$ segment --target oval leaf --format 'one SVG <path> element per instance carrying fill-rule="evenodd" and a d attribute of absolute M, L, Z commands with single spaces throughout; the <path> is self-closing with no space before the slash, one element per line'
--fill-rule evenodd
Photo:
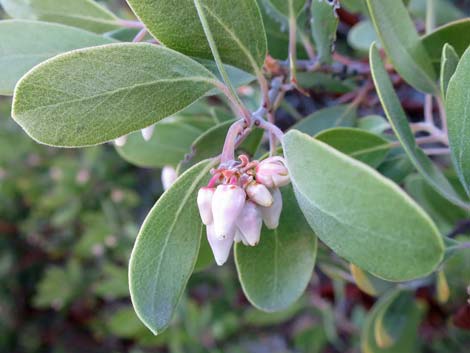
<path fill-rule="evenodd" d="M 387 155 L 390 148 L 390 143 L 382 137 L 359 129 L 351 128 L 334 128 L 322 132 L 315 136 L 315 138 L 354 158 L 375 168 L 383 162 Z"/>
<path fill-rule="evenodd" d="M 381 278 L 392 281 L 402 281 L 424 276 L 432 272 L 443 258 L 444 246 L 438 230 L 427 214 L 395 184 L 366 165 L 343 154 L 325 144 L 297 131 L 290 131 L 284 138 L 283 147 L 295 192 L 301 208 L 308 222 L 320 239 L 339 255 L 363 269 Z"/>
<path fill-rule="evenodd" d="M 457 205 L 468 208 L 469 206 L 455 191 L 441 171 L 440 171 L 417 145 L 406 115 L 403 109 L 386 70 L 383 64 L 378 51 L 376 47 L 372 45 L 370 53 L 370 61 L 372 74 L 376 89 L 386 115 L 389 120 L 396 135 L 400 141 L 402 146 L 417 170 L 424 176 L 429 184 L 442 195 Z"/>
<path fill-rule="evenodd" d="M 27 72 L 32 68 L 43 61 L 61 53 L 76 49 L 114 43 L 112 39 L 105 38 L 96 34 L 72 27 L 52 23 L 22 20 L 6 20 L 0 22 L 0 68 L 0 94 L 7 95 L 12 95 L 15 86 L 18 80 Z"/>
<path fill-rule="evenodd" d="M 371 17 L 382 44 L 390 59 L 398 73 L 411 85 L 422 92 L 434 93 L 438 92 L 434 81 L 436 76 L 428 54 L 421 41 L 405 6 L 402 1 L 367 0 L 367 3 Z"/>
<path fill-rule="evenodd" d="M 204 10 L 218 50 L 223 62 L 251 72 L 257 72 L 263 65 L 267 50 L 266 37 L 260 12 L 255 0 L 239 0 L 235 2 L 227 0 L 199 0 Z M 212 52 L 207 40 L 197 12 L 193 0 L 128 0 L 129 5 L 146 26 L 151 34 L 168 47 L 190 56 L 208 59 L 213 59 Z"/>
<path fill-rule="evenodd" d="M 281 215 L 279 227 L 273 231 L 263 227 L 260 242 L 256 247 L 245 246 L 240 243 L 236 245 L 235 258 L 240 281 L 246 296 L 255 307 L 268 312 L 283 310 L 293 304 L 303 293 L 311 278 L 315 262 L 317 244 L 315 235 L 310 228 L 297 204 L 291 187 L 285 187 L 282 191 L 284 207 Z"/>
<path fill-rule="evenodd" d="M 449 141 L 452 154 L 452 159 L 460 179 L 468 195 L 470 195 L 470 84 L 470 49 L 467 49 L 460 61 L 454 74 L 449 83 L 446 100 L 446 107 L 448 126 Z"/>
<path fill-rule="evenodd" d="M 204 161 L 195 166 L 182 175 L 168 191 L 163 194 L 147 216 L 141 228 L 132 252 L 129 267 L 129 280 L 132 303 L 137 314 L 146 326 L 155 334 L 159 333 L 168 326 L 197 260 L 203 228 L 199 214 L 196 201 L 198 189 L 208 182 L 210 176 L 209 172 L 213 165 L 210 161 Z"/>
<path fill-rule="evenodd" d="M 42 0 L 0 0 L 0 3 L 6 12 L 13 18 L 35 20 L 62 23 L 68 25 L 85 29 L 93 32 L 100 33 L 111 31 L 118 28 L 117 17 L 109 11 L 92 0 L 50 0 L 46 1 Z"/>
<path fill-rule="evenodd" d="M 166 48 L 149 44 L 121 43 L 74 51 L 60 55 L 37 66 L 21 79 L 16 88 L 13 105 L 12 116 L 33 139 L 45 144 L 70 147 L 99 144 L 148 126 L 185 108 L 214 87 L 215 77 L 201 65 L 183 55 Z"/>

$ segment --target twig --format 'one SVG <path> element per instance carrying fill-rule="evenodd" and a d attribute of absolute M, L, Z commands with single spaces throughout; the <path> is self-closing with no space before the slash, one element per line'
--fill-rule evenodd
<path fill-rule="evenodd" d="M 134 36 L 133 42 L 141 42 L 145 37 L 148 32 L 146 28 L 145 27 L 141 29 L 135 37 Z"/>
<path fill-rule="evenodd" d="M 144 24 L 139 21 L 135 21 L 119 19 L 117 22 L 118 25 L 123 27 L 130 28 L 140 28 L 138 29 L 144 28 Z"/>

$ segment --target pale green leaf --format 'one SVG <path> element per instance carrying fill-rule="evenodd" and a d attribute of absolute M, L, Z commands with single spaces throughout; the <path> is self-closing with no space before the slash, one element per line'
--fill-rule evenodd
<path fill-rule="evenodd" d="M 307 220 L 319 238 L 339 255 L 356 265 L 378 277 L 392 281 L 401 281 L 425 276 L 432 272 L 443 258 L 444 245 L 436 226 L 425 212 L 395 184 L 368 166 L 347 156 L 325 144 L 297 131 L 293 130 L 286 134 L 283 145 L 289 171 L 299 204 Z"/>
<path fill-rule="evenodd" d="M 434 63 L 438 64 L 440 60 L 443 47 L 447 43 L 453 47 L 458 55 L 462 55 L 466 49 L 470 46 L 470 36 L 464 34 L 470 33 L 470 19 L 468 18 L 449 23 L 439 28 L 423 37 L 422 41 L 431 58 Z"/>
<path fill-rule="evenodd" d="M 440 85 L 442 97 L 445 99 L 447 92 L 448 85 L 451 78 L 455 72 L 460 59 L 454 48 L 450 45 L 446 43 L 442 50 L 441 66 L 440 75 Z"/>
<path fill-rule="evenodd" d="M 328 1 L 320 1 L 316 0 L 312 2 L 311 11 L 312 21 L 311 28 L 318 59 L 322 63 L 331 63 L 332 59 L 332 53 L 334 49 L 334 45 L 336 40 L 336 33 L 340 19 L 336 13 L 335 4 Z"/>
<path fill-rule="evenodd" d="M 421 148 L 417 145 L 406 115 L 402 107 L 399 99 L 394 90 L 390 79 L 381 60 L 379 53 L 376 47 L 372 45 L 370 53 L 370 60 L 373 79 L 384 110 L 391 124 L 396 135 L 400 141 L 404 149 L 416 168 L 426 179 L 428 183 L 446 198 L 459 206 L 468 208 L 469 206 L 455 191 L 441 171 L 432 162 L 425 154 Z"/>
<path fill-rule="evenodd" d="M 12 95 L 15 86 L 18 80 L 27 72 L 32 68 L 43 61 L 61 53 L 76 49 L 112 43 L 114 41 L 77 28 L 52 23 L 23 20 L 6 20 L 0 22 L 0 68 L 0 94 L 5 95 Z"/>
<path fill-rule="evenodd" d="M 370 20 L 364 20 L 354 25 L 348 33 L 347 40 L 349 45 L 356 50 L 362 53 L 368 53 L 370 46 L 373 42 L 378 40 L 377 34 L 376 34 L 374 26 Z"/>
<path fill-rule="evenodd" d="M 367 0 L 369 11 L 376 30 L 381 40 L 382 45 L 398 73 L 411 85 L 422 92 L 437 93 L 437 87 L 434 81 L 436 76 L 428 54 L 421 41 L 405 6 L 401 1 L 375 0 Z"/>
<path fill-rule="evenodd" d="M 141 228 L 132 253 L 129 266 L 129 277 L 131 297 L 137 315 L 154 334 L 158 334 L 168 326 L 195 265 L 199 250 L 203 228 L 196 202 L 198 189 L 208 182 L 210 175 L 209 171 L 213 166 L 212 161 L 205 161 L 196 165 L 181 176 L 170 189 L 163 194 L 147 216 Z"/>
<path fill-rule="evenodd" d="M 381 134 L 392 127 L 390 125 L 387 120 L 387 119 L 380 115 L 367 115 L 369 116 L 362 117 L 359 119 L 358 124 L 358 128 L 371 132 L 375 134 Z"/>
<path fill-rule="evenodd" d="M 391 147 L 389 142 L 382 137 L 359 129 L 349 128 L 333 128 L 321 132 L 315 136 L 315 138 L 354 158 L 375 168 L 383 162 Z"/>
<path fill-rule="evenodd" d="M 335 127 L 349 127 L 353 126 L 357 116 L 357 107 L 354 105 L 337 105 L 335 106 L 329 107 L 318 110 L 303 119 L 293 126 L 292 128 L 303 132 L 313 136 L 324 130 Z"/>
<path fill-rule="evenodd" d="M 260 242 L 256 247 L 245 246 L 240 243 L 236 245 L 235 258 L 240 281 L 245 294 L 252 304 L 259 309 L 270 312 L 284 310 L 295 302 L 302 294 L 310 281 L 315 262 L 317 244 L 315 235 L 310 228 L 297 204 L 291 186 L 282 189 L 283 201 L 283 208 L 278 229 L 272 230 L 263 227 Z"/>
<path fill-rule="evenodd" d="M 223 62 L 250 72 L 258 72 L 263 65 L 266 54 L 266 37 L 260 12 L 255 0 L 239 0 L 235 2 L 227 0 L 200 0 L 201 4 L 204 10 L 218 50 Z M 129 5 L 146 26 L 151 34 L 166 46 L 190 56 L 207 59 L 214 59 L 197 12 L 193 0 L 128 0 Z"/>
<path fill-rule="evenodd" d="M 74 51 L 57 56 L 37 66 L 22 78 L 16 87 L 12 113 L 13 117 L 33 139 L 45 144 L 70 147 L 99 144 L 148 126 L 183 109 L 214 88 L 216 78 L 207 69 L 184 55 L 163 47 L 149 44 L 121 43 Z"/>
<path fill-rule="evenodd" d="M 0 3 L 9 16 L 14 18 L 62 23 L 68 25 L 85 29 L 94 32 L 101 33 L 113 30 L 118 28 L 117 17 L 109 11 L 92 0 L 0 0 Z"/>
<path fill-rule="evenodd" d="M 459 176 L 460 180 L 468 194 L 470 195 L 470 100 L 470 48 L 463 55 L 449 83 L 446 98 L 446 106 L 449 141 L 452 154 L 452 160 Z"/>

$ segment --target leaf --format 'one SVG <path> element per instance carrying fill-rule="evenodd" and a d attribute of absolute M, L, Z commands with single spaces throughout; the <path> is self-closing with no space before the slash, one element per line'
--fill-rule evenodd
<path fill-rule="evenodd" d="M 388 295 L 380 302 L 380 306 L 377 310 L 374 325 L 374 332 L 375 340 L 378 346 L 385 349 L 397 344 L 403 336 L 407 325 L 410 318 L 409 313 L 413 311 L 414 305 L 414 298 L 410 292 L 397 290 L 392 292 Z"/>
<path fill-rule="evenodd" d="M 390 124 L 388 123 L 387 119 L 379 115 L 368 115 L 370 116 L 361 117 L 358 122 L 358 128 L 368 131 L 375 134 L 381 134 L 385 131 L 391 128 Z"/>
<path fill-rule="evenodd" d="M 0 65 L 2 69 L 0 72 L 0 94 L 5 95 L 12 95 L 15 86 L 18 80 L 27 72 L 32 68 L 43 61 L 61 53 L 76 49 L 112 43 L 113 40 L 79 29 L 58 24 L 20 20 L 5 20 L 0 22 L 0 41 L 2 44 L 0 47 Z"/>
<path fill-rule="evenodd" d="M 13 18 L 62 23 L 70 26 L 82 28 L 97 33 L 101 33 L 113 30 L 119 28 L 117 17 L 109 11 L 92 0 L 50 0 L 46 1 L 42 0 L 0 0 L 0 3 L 5 11 Z"/>
<path fill-rule="evenodd" d="M 231 82 L 234 87 L 238 87 L 248 85 L 256 79 L 253 75 L 246 72 L 235 67 L 228 65 L 224 65 L 224 69 L 225 69 Z M 207 69 L 211 72 L 221 80 L 222 80 L 219 71 L 215 62 L 211 60 L 201 59 L 196 59 L 196 61 L 203 65 Z M 213 92 L 214 94 L 218 94 L 220 92 Z"/>
<path fill-rule="evenodd" d="M 350 264 L 351 275 L 353 276 L 355 282 L 359 289 L 371 296 L 378 296 L 393 288 L 396 284 L 389 282 L 387 282 L 372 275 L 361 269 L 353 264 Z"/>
<path fill-rule="evenodd" d="M 395 184 L 382 176 L 370 167 L 347 156 L 323 143 L 293 129 L 285 135 L 283 145 L 287 164 L 298 202 L 308 222 L 319 238 L 335 252 L 350 262 L 380 278 L 392 281 L 401 281 L 425 276 L 432 272 L 443 258 L 444 248 L 443 242 L 435 225 L 419 206 Z"/>
<path fill-rule="evenodd" d="M 444 304 L 449 301 L 450 295 L 450 290 L 445 273 L 442 269 L 441 271 L 437 272 L 436 286 L 436 290 L 437 298 L 439 303 Z"/>
<path fill-rule="evenodd" d="M 463 12 L 454 5 L 453 1 L 445 0 L 433 0 L 433 5 L 435 8 L 435 25 L 440 26 L 464 17 L 465 17 L 465 13 Z M 425 21 L 427 13 L 428 0 L 410 0 L 408 6 L 410 13 L 415 17 L 421 20 Z"/>
<path fill-rule="evenodd" d="M 448 134 L 450 147 L 452 154 L 452 160 L 460 180 L 468 195 L 470 195 L 470 123 L 470 48 L 463 55 L 449 83 L 446 100 L 446 108 L 448 127 Z"/>
<path fill-rule="evenodd" d="M 304 7 L 306 2 L 306 0 L 268 0 L 276 10 L 287 17 L 289 17 L 291 3 L 292 5 L 292 9 L 294 14 L 296 15 L 300 14 L 300 13 Z"/>
<path fill-rule="evenodd" d="M 368 53 L 370 47 L 373 42 L 378 41 L 378 38 L 374 28 L 373 23 L 369 20 L 364 20 L 354 25 L 348 33 L 347 40 L 349 45 L 356 50 L 362 53 Z"/>
<path fill-rule="evenodd" d="M 353 126 L 357 115 L 357 109 L 355 105 L 337 105 L 332 107 L 328 107 L 317 111 L 303 119 L 292 127 L 292 128 L 303 132 L 313 136 L 324 130 L 335 127 L 342 126 L 348 127 Z"/>
<path fill-rule="evenodd" d="M 455 191 L 443 174 L 432 162 L 417 145 L 412 131 L 409 125 L 408 120 L 382 62 L 378 51 L 376 47 L 372 45 L 370 53 L 370 61 L 372 74 L 376 89 L 386 115 L 390 122 L 395 133 L 415 167 L 426 179 L 431 186 L 443 196 L 459 206 L 468 208 L 469 206 Z"/>
<path fill-rule="evenodd" d="M 450 233 L 458 222 L 462 221 L 468 217 L 468 211 L 465 210 L 453 204 L 438 193 L 431 187 L 429 185 L 421 175 L 413 174 L 406 178 L 405 183 L 405 189 L 412 197 L 431 217 L 438 227 L 442 234 L 446 234 Z M 459 184 L 458 180 L 455 181 Z"/>
<path fill-rule="evenodd" d="M 389 295 L 376 303 L 373 309 L 369 314 L 365 323 L 363 326 L 361 337 L 361 348 L 363 352 L 372 353 L 415 353 L 419 351 L 417 346 L 418 328 L 422 315 L 423 310 L 415 301 L 408 312 L 403 312 L 402 314 L 406 319 L 406 324 L 403 336 L 394 344 L 387 348 L 380 348 L 375 338 L 375 331 L 374 331 L 377 315 L 383 305 L 387 304 L 389 300 Z"/>
<path fill-rule="evenodd" d="M 197 258 L 203 229 L 198 210 L 196 201 L 198 189 L 208 182 L 210 176 L 209 172 L 213 165 L 212 161 L 205 161 L 196 165 L 181 176 L 170 189 L 163 194 L 147 216 L 141 228 L 132 252 L 129 267 L 129 282 L 132 302 L 135 310 L 140 319 L 154 334 L 158 334 L 168 326 L 192 272 Z"/>
<path fill-rule="evenodd" d="M 153 168 L 160 168 L 169 165 L 176 167 L 190 151 L 191 144 L 203 133 L 203 131 L 188 123 L 184 117 L 172 117 L 157 123 L 154 130 L 152 137 L 149 141 L 145 141 L 140 131 L 134 133 L 128 136 L 126 144 L 122 147 L 116 147 L 119 154 L 127 161 L 140 167 Z"/>
<path fill-rule="evenodd" d="M 223 62 L 253 73 L 259 71 L 263 64 L 266 55 L 267 45 L 262 19 L 255 0 L 239 0 L 235 3 L 228 0 L 200 0 L 201 4 L 204 10 L 216 44 Z M 146 26 L 150 33 L 162 43 L 168 47 L 190 56 L 207 59 L 213 59 L 212 53 L 207 40 L 197 12 L 193 0 L 128 0 L 129 5 Z"/>
<path fill-rule="evenodd" d="M 299 72 L 297 75 L 297 79 L 300 87 L 307 88 L 312 88 L 319 92 L 323 92 L 338 93 L 342 94 L 350 92 L 356 89 L 356 83 L 351 79 L 342 80 L 341 78 L 331 74 L 320 72 L 314 71 L 316 72 Z"/>
<path fill-rule="evenodd" d="M 393 180 L 395 183 L 400 184 L 404 181 L 406 177 L 415 171 L 414 165 L 412 163 L 410 159 L 405 152 L 401 149 L 392 149 L 389 154 L 385 161 L 379 166 L 378 171 L 387 178 Z"/>
<path fill-rule="evenodd" d="M 448 85 L 451 78 L 455 72 L 460 59 L 458 55 L 453 47 L 446 43 L 443 48 L 442 53 L 441 65 L 440 76 L 440 81 L 441 93 L 445 100 L 447 92 Z"/>
<path fill-rule="evenodd" d="M 331 3 L 328 1 L 320 1 L 316 0 L 312 2 L 311 11 L 312 21 L 311 28 L 318 59 L 322 63 L 331 63 L 332 59 L 332 53 L 334 50 L 334 46 L 336 39 L 336 33 L 339 22 L 339 18 L 336 12 L 335 3 Z"/>
<path fill-rule="evenodd" d="M 69 147 L 94 145 L 108 141 L 150 125 L 185 108 L 214 87 L 217 79 L 201 65 L 183 55 L 166 48 L 149 44 L 121 43 L 74 51 L 60 55 L 37 66 L 22 78 L 16 87 L 12 113 L 13 117 L 33 139 L 45 144 Z"/>
<path fill-rule="evenodd" d="M 436 77 L 434 70 L 429 57 L 417 33 L 413 23 L 403 3 L 399 1 L 367 0 L 367 3 L 371 17 L 377 32 L 381 40 L 382 45 L 398 73 L 411 85 L 418 90 L 429 93 L 437 93 L 437 88 L 434 81 Z"/>
<path fill-rule="evenodd" d="M 383 161 L 387 155 L 391 147 L 389 142 L 380 136 L 362 130 L 351 128 L 332 128 L 324 131 L 315 136 L 316 139 L 323 142 L 348 155 L 360 161 L 369 165 L 374 168 L 379 166 Z"/>
<path fill-rule="evenodd" d="M 459 20 L 445 25 L 422 37 L 422 42 L 429 54 L 433 63 L 439 63 L 441 59 L 441 54 L 445 44 L 451 45 L 459 56 L 463 54 L 470 44 L 470 39 L 468 35 L 462 35 L 470 32 L 470 18 Z"/>
<path fill-rule="evenodd" d="M 256 247 L 248 247 L 237 243 L 235 250 L 235 259 L 241 285 L 246 296 L 253 305 L 259 309 L 269 312 L 284 310 L 294 303 L 303 293 L 311 278 L 315 262 L 317 242 L 314 234 L 305 220 L 297 204 L 291 187 L 284 187 L 282 191 L 284 205 L 278 229 L 272 230 L 263 227 L 260 242 Z"/>
<path fill-rule="evenodd" d="M 222 150 L 228 130 L 235 120 L 229 120 L 213 127 L 202 134 L 195 140 L 188 151 L 190 153 L 180 166 L 184 170 L 197 163 L 205 159 L 216 157 Z M 263 134 L 263 130 L 259 129 L 255 129 L 246 139 L 238 149 L 252 156 L 254 155 L 261 141 Z"/>

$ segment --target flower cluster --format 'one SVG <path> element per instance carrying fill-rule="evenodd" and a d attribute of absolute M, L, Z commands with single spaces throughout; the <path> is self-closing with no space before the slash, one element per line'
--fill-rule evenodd
<path fill-rule="evenodd" d="M 210 171 L 213 175 L 208 185 L 199 190 L 197 201 L 201 218 L 207 229 L 207 237 L 218 265 L 223 265 L 228 258 L 233 242 L 241 242 L 245 245 L 254 246 L 259 242 L 263 220 L 267 228 L 272 229 L 277 228 L 282 208 L 282 197 L 279 188 L 291 183 L 283 157 L 271 157 L 261 161 L 250 161 L 246 155 L 240 155 L 239 160 L 221 165 L 218 169 Z"/>

